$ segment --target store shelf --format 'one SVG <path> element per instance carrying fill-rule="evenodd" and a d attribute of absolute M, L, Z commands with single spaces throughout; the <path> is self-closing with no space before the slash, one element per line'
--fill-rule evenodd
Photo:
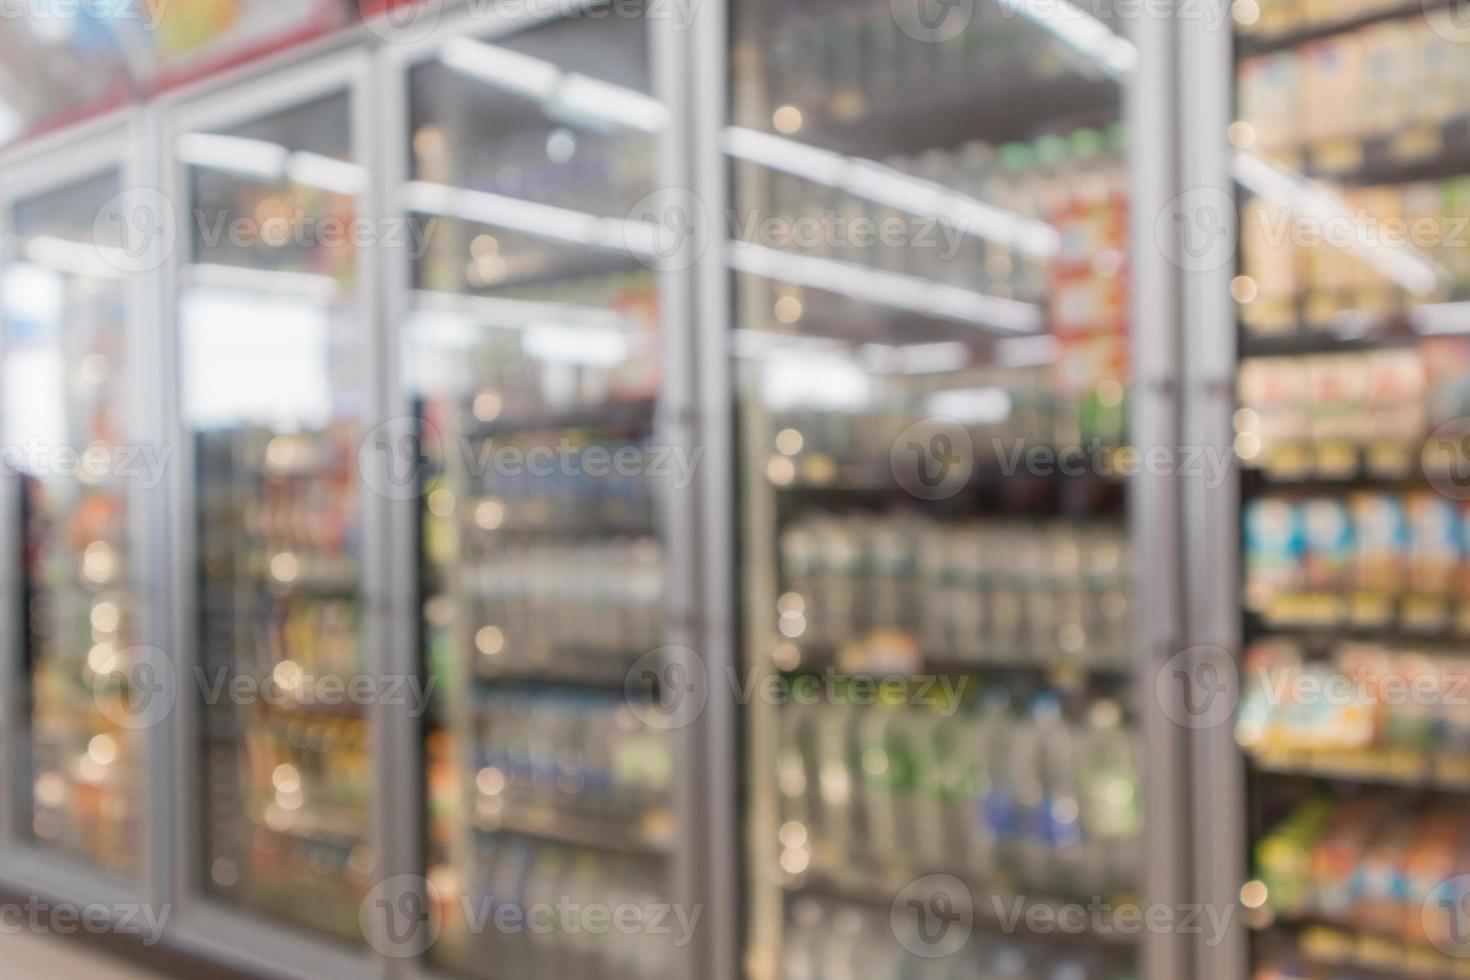
<path fill-rule="evenodd" d="M 654 401 L 612 402 L 544 416 L 499 418 L 489 422 L 482 422 L 467 430 L 466 435 L 470 440 L 483 440 L 515 434 L 585 430 L 613 433 L 650 433 L 654 424 L 656 405 Z"/>
<path fill-rule="evenodd" d="M 1323 968 L 1350 970 L 1352 977 L 1367 980 L 1406 980 L 1411 977 L 1426 980 L 1463 980 L 1470 977 L 1470 958 L 1450 956 L 1426 942 L 1376 931 L 1361 925 L 1338 923 L 1326 920 L 1299 919 L 1271 923 L 1263 927 L 1263 931 L 1284 933 L 1294 938 L 1296 954 L 1307 963 Z"/>
<path fill-rule="evenodd" d="M 1039 915 L 1057 923 L 1063 909 L 1087 909 L 1107 903 L 1111 908 L 1136 901 L 1125 894 L 1083 896 L 1071 901 L 1063 896 L 1023 891 L 1010 887 L 960 878 L 970 895 L 975 927 L 983 930 L 1012 933 L 1009 922 L 1020 924 L 1019 935 L 1028 934 L 1024 926 L 1030 916 Z M 840 877 L 815 871 L 783 876 L 782 887 L 788 895 L 811 894 L 889 911 L 897 897 L 923 874 L 916 870 L 901 875 L 866 877 L 855 871 L 846 872 Z M 1136 944 L 1139 934 L 1111 929 L 1087 929 L 1069 932 L 1056 928 L 1044 934 L 1052 941 L 1125 948 Z"/>
<path fill-rule="evenodd" d="M 1270 34 L 1239 33 L 1234 49 L 1237 60 L 1279 52 L 1383 22 L 1418 17 L 1440 10 L 1455 9 L 1458 0 L 1412 0 L 1414 2 L 1383 4 L 1380 8 L 1354 16 L 1312 24 L 1296 29 Z"/>
<path fill-rule="evenodd" d="M 661 832 L 648 828 L 630 828 L 621 826 L 614 820 L 580 817 L 560 810 L 516 813 L 487 814 L 482 811 L 476 819 L 476 829 L 485 834 L 507 834 L 536 839 L 548 843 L 580 847 L 646 859 L 666 859 L 671 852 L 671 837 L 667 830 Z"/>
<path fill-rule="evenodd" d="M 1458 759 L 1420 750 L 1320 752 L 1309 751 L 1261 753 L 1246 751 L 1256 771 L 1269 775 L 1317 779 L 1363 785 L 1446 792 L 1458 794 L 1470 793 L 1470 758 Z"/>

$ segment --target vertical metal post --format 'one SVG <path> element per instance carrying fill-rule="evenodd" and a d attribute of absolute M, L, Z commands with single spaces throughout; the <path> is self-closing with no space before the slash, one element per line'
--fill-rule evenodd
<path fill-rule="evenodd" d="M 1177 21 L 1180 172 L 1184 198 L 1173 211 L 1186 225 L 1203 217 L 1201 209 L 1229 198 L 1233 191 L 1227 130 L 1232 117 L 1233 71 L 1231 25 L 1226 3 L 1198 6 L 1193 16 L 1180 16 Z M 1218 453 L 1231 453 L 1236 361 L 1236 322 L 1230 290 L 1234 261 L 1228 254 L 1218 262 L 1181 261 L 1182 323 L 1185 331 L 1183 444 Z M 1232 465 L 1218 487 L 1196 473 L 1182 480 L 1185 572 L 1189 648 L 1219 647 L 1238 660 L 1241 637 L 1238 559 L 1239 494 L 1237 469 Z M 1194 811 L 1197 901 L 1222 909 L 1234 906 L 1246 864 L 1246 796 L 1243 768 L 1229 723 L 1197 728 L 1193 745 L 1190 789 Z M 1201 980 L 1241 980 L 1248 975 L 1247 943 L 1238 915 L 1231 917 L 1231 928 L 1220 943 L 1198 946 L 1195 973 Z M 1233 243 L 1235 231 L 1231 214 L 1226 218 Z"/>
<path fill-rule="evenodd" d="M 733 980 L 740 971 L 739 762 L 737 707 L 731 685 L 722 682 L 738 670 L 737 632 L 736 493 L 730 275 L 726 262 L 729 198 L 728 170 L 722 147 L 722 134 L 729 112 L 728 84 L 731 56 L 728 34 L 729 5 L 723 0 L 704 0 L 686 37 L 690 58 L 693 98 L 681 122 L 689 127 L 695 196 L 707 210 L 710 226 L 709 242 L 696 269 L 696 355 L 694 367 L 699 419 L 696 442 L 704 452 L 699 472 L 700 610 L 700 650 L 713 683 L 704 717 L 704 862 L 708 958 L 703 975 L 711 980 Z"/>
<path fill-rule="evenodd" d="M 1139 56 L 1136 70 L 1124 79 L 1124 115 L 1129 137 L 1134 340 L 1132 346 L 1132 441 L 1145 456 L 1157 446 L 1173 451 L 1178 445 L 1179 352 L 1180 348 L 1176 270 L 1155 238 L 1155 221 L 1176 188 L 1173 24 L 1171 4 L 1166 16 L 1141 15 L 1128 21 Z M 1145 860 L 1142 870 L 1142 893 L 1147 903 L 1177 908 L 1187 901 L 1189 849 L 1187 796 L 1183 792 L 1189 732 L 1171 721 L 1155 679 L 1166 661 L 1178 650 L 1183 627 L 1181 621 L 1179 510 L 1178 488 L 1173 476 L 1144 468 L 1131 482 L 1129 520 L 1135 547 L 1137 678 L 1145 769 L 1143 776 Z M 1174 980 L 1188 975 L 1188 952 L 1182 935 L 1147 931 L 1140 949 L 1140 974 L 1148 980 Z"/>

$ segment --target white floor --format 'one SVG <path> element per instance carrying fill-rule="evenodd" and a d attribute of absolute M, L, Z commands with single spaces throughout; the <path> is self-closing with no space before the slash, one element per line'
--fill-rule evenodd
<path fill-rule="evenodd" d="M 10 977 L 23 977 L 29 980 L 75 980 L 86 977 L 104 977 L 108 980 L 167 980 L 165 975 L 139 968 L 128 962 L 111 956 L 85 941 L 56 936 L 41 936 L 23 933 L 18 935 L 0 934 L 0 974 Z"/>

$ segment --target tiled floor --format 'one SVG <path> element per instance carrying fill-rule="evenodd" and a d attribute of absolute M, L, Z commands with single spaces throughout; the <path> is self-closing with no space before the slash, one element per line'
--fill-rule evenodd
<path fill-rule="evenodd" d="M 84 941 L 55 936 L 40 936 L 24 933 L 17 935 L 0 933 L 0 976 L 23 978 L 30 980 L 77 980 L 88 977 L 105 978 L 109 980 L 169 980 L 165 975 L 141 968 L 125 960 L 120 960 Z"/>

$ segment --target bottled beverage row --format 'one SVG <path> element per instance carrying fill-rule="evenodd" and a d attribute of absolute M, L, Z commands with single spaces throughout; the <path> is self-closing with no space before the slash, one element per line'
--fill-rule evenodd
<path fill-rule="evenodd" d="M 866 647 L 976 663 L 1062 663 L 1123 666 L 1130 662 L 1131 548 L 1125 529 L 1114 523 L 1069 523 L 1029 524 L 1018 521 L 940 521 L 902 513 L 850 516 L 819 512 L 798 518 L 781 532 L 779 548 L 784 593 L 778 605 L 780 634 L 804 646 L 842 650 Z"/>
<path fill-rule="evenodd" d="M 413 142 L 417 179 L 455 186 L 579 212 L 623 218 L 636 201 L 656 189 L 658 141 L 642 131 L 613 130 L 601 132 L 585 126 L 570 127 L 546 122 L 495 133 L 494 138 L 460 143 L 445 127 L 429 123 L 418 128 Z"/>
<path fill-rule="evenodd" d="M 438 387 L 447 379 L 461 379 L 473 394 L 462 402 L 433 402 L 426 418 L 440 436 L 453 432 L 494 430 L 496 425 L 555 418 L 560 414 L 616 403 L 653 399 L 661 377 L 657 343 L 658 291 L 656 278 L 647 271 L 595 277 L 559 277 L 554 283 L 495 289 L 494 299 L 508 301 L 502 323 L 500 314 L 488 308 L 482 319 L 480 340 L 469 353 L 458 347 L 439 348 L 426 344 L 415 359 L 422 361 L 423 383 Z M 502 261 L 502 237 L 487 232 L 472 237 L 469 247 L 474 265 L 492 267 Z M 586 325 L 557 327 L 556 317 L 573 314 L 591 319 Z M 425 314 L 424 329 L 431 330 L 437 325 L 433 314 Z M 531 324 L 517 329 L 518 318 L 531 318 Z M 435 415 L 440 411 L 454 413 L 450 419 Z"/>
<path fill-rule="evenodd" d="M 358 588 L 360 536 L 358 445 L 353 424 L 337 424 L 323 430 L 282 435 L 257 427 L 214 431 L 200 438 L 201 560 L 206 581 L 252 580 L 260 591 L 324 590 L 352 594 Z"/>
<path fill-rule="evenodd" d="M 459 546 L 472 556 L 502 547 L 505 535 L 517 532 L 549 532 L 647 531 L 653 529 L 657 486 L 671 484 L 677 475 L 674 456 L 650 437 L 594 437 L 577 431 L 496 438 L 489 451 L 507 453 L 507 460 L 538 459 L 541 454 L 557 453 L 555 464 L 489 466 L 483 474 L 468 480 L 467 492 L 477 494 L 461 509 L 453 497 L 430 495 L 430 511 L 451 509 L 462 519 L 446 526 L 443 532 L 460 536 Z"/>
<path fill-rule="evenodd" d="M 1300 357 L 1262 357 L 1245 359 L 1240 365 L 1236 449 L 1244 464 L 1286 479 L 1310 477 L 1343 478 L 1363 474 L 1400 477 L 1424 470 L 1452 472 L 1462 461 L 1454 440 L 1425 442 L 1437 428 L 1470 414 L 1470 343 L 1463 338 L 1435 338 L 1407 347 Z"/>
<path fill-rule="evenodd" d="M 357 277 L 356 235 L 351 232 L 358 213 L 355 196 L 294 182 L 243 178 L 236 173 L 195 169 L 196 209 L 190 214 L 189 229 L 197 262 L 251 269 L 322 276 L 348 287 Z M 351 169 L 349 162 L 333 160 L 335 164 Z"/>
<path fill-rule="evenodd" d="M 921 704 L 854 704 L 837 697 L 816 705 L 791 704 L 781 710 L 776 776 L 781 798 L 780 867 L 793 878 L 809 872 L 857 887 L 873 887 L 868 875 L 937 871 L 961 875 L 995 890 L 1029 889 L 1055 896 L 1115 894 L 1133 887 L 1140 855 L 1140 746 L 1117 701 L 1103 698 L 1064 703 L 1054 694 L 1042 692 L 1025 704 L 1015 702 L 1009 689 L 997 687 L 966 703 L 949 703 L 940 710 Z"/>
<path fill-rule="evenodd" d="M 1463 807 L 1450 800 L 1432 799 L 1410 804 L 1395 794 L 1373 794 L 1352 798 L 1311 797 L 1300 804 L 1256 844 L 1255 859 L 1269 915 L 1284 920 L 1312 919 L 1422 946 L 1438 970 L 1429 975 L 1449 975 L 1453 959 L 1470 951 L 1463 934 L 1462 911 L 1470 885 L 1464 873 L 1468 857 L 1465 844 L 1470 829 Z"/>
<path fill-rule="evenodd" d="M 620 693 L 497 688 L 486 692 L 480 702 L 478 768 L 475 778 L 478 818 L 491 826 L 503 820 L 520 827 L 524 821 L 554 825 L 561 821 L 579 821 L 586 825 L 612 825 L 635 833 L 639 839 L 660 839 L 671 827 L 672 741 L 664 731 L 649 727 Z"/>
<path fill-rule="evenodd" d="M 1461 503 L 1428 490 L 1408 493 L 1354 491 L 1344 498 L 1263 496 L 1249 502 L 1245 509 L 1245 604 L 1248 611 L 1259 613 L 1273 623 L 1332 624 L 1351 620 L 1368 626 L 1375 618 L 1432 633 L 1449 627 L 1448 616 L 1460 617 L 1449 601 L 1461 606 L 1470 593 L 1470 511 Z"/>
<path fill-rule="evenodd" d="M 1238 69 L 1239 115 L 1253 129 L 1253 147 L 1288 161 L 1299 160 L 1303 150 L 1311 148 L 1317 169 L 1352 169 L 1361 164 L 1364 142 L 1376 137 L 1392 137 L 1413 126 L 1439 126 L 1460 119 L 1470 107 L 1465 83 L 1470 79 L 1470 56 L 1463 43 L 1463 30 L 1452 7 L 1428 11 L 1415 6 L 1401 18 L 1322 38 L 1290 50 L 1241 61 Z"/>
<path fill-rule="evenodd" d="M 963 427 L 970 443 L 967 460 L 981 476 L 1007 475 L 1022 479 L 1029 475 L 1028 463 L 1039 453 L 1077 453 L 1083 472 L 1109 475 L 1113 449 L 1122 445 L 1126 426 L 1126 392 L 1121 382 L 1105 380 L 1083 391 L 1060 386 L 1044 371 L 1019 369 L 1003 373 L 966 375 L 950 387 L 877 393 L 864 406 L 838 411 L 800 404 L 780 407 L 771 413 L 772 454 L 789 459 L 789 464 L 769 466 L 767 475 L 777 484 L 842 482 L 858 484 L 883 481 L 871 471 L 873 460 L 885 465 L 907 431 L 919 420 L 938 417 L 952 420 L 945 431 Z M 1055 455 L 1045 457 L 1049 473 L 1060 472 Z M 965 453 L 962 441 L 955 449 Z"/>
<path fill-rule="evenodd" d="M 933 949 L 949 947 L 917 932 L 899 931 L 891 911 L 805 895 L 793 903 L 786 928 L 782 976 L 790 980 L 950 980 L 969 977 L 985 980 L 1128 980 L 1135 975 L 1126 958 L 1098 948 L 1081 949 L 1052 941 L 976 929 L 953 955 L 934 957 Z"/>
<path fill-rule="evenodd" d="M 1308 330 L 1329 328 L 1343 314 L 1387 317 L 1408 311 L 1420 304 L 1446 300 L 1470 287 L 1470 229 L 1463 217 L 1470 202 L 1470 178 L 1458 177 L 1441 181 L 1342 189 L 1342 213 L 1331 221 L 1304 216 L 1263 198 L 1249 198 L 1242 206 L 1240 255 L 1242 278 L 1235 283 L 1243 323 L 1253 334 L 1267 336 L 1295 332 L 1302 323 Z M 1387 274 L 1385 265 L 1372 261 L 1374 256 L 1395 256 L 1418 264 L 1419 274 L 1413 281 Z"/>
<path fill-rule="evenodd" d="M 1269 767 L 1298 767 L 1311 771 L 1470 786 L 1470 660 L 1459 654 L 1365 642 L 1338 642 L 1321 660 L 1301 641 L 1281 638 L 1254 642 L 1244 660 L 1244 687 L 1235 730 L 1240 744 Z"/>
<path fill-rule="evenodd" d="M 935 23 L 934 12 L 911 0 L 812 1 L 781 6 L 770 21 L 761 25 L 760 41 L 764 55 L 761 74 L 770 104 L 789 104 L 821 120 L 857 126 L 876 113 L 904 107 L 924 109 L 947 102 L 932 95 L 935 88 L 953 93 L 957 101 L 966 84 L 976 84 L 979 79 L 1053 79 L 1065 73 L 1069 62 L 1065 47 L 1032 22 L 999 4 L 967 5 L 964 14 L 949 11 Z M 915 92 L 931 92 L 929 99 L 919 100 Z"/>
<path fill-rule="evenodd" d="M 544 843 L 508 833 L 484 836 L 478 844 L 471 886 L 461 894 L 440 893 L 443 934 L 437 946 L 461 950 L 459 969 L 498 980 L 533 980 L 544 977 L 605 977 L 614 980 L 666 980 L 694 922 L 694 913 L 668 901 L 664 875 L 658 864 L 587 849 Z"/>
<path fill-rule="evenodd" d="M 1397 0 L 1350 0 L 1334 3 L 1320 3 L 1313 0 L 1256 0 L 1249 7 L 1236 13 L 1235 24 L 1239 34 L 1249 37 L 1270 37 L 1284 35 L 1301 30 L 1325 27 L 1380 13 L 1401 9 L 1403 5 Z"/>
<path fill-rule="evenodd" d="M 376 863 L 367 840 L 372 785 L 370 733 L 360 719 L 281 715 L 260 704 L 242 712 L 241 728 L 236 739 L 217 740 L 206 747 L 208 878 L 212 886 L 270 914 L 354 939 L 362 934 L 355 915 Z"/>
<path fill-rule="evenodd" d="M 580 658 L 632 658 L 658 647 L 663 626 L 665 574 L 662 551 L 656 539 L 643 537 L 563 543 L 557 541 L 509 542 L 476 564 L 466 564 L 459 569 L 460 587 L 468 598 L 477 624 L 474 642 L 481 668 L 484 672 L 533 666 L 564 670 Z"/>
<path fill-rule="evenodd" d="M 889 157 L 881 162 L 890 175 L 962 195 L 1006 212 L 1012 220 L 1031 221 L 1031 241 L 1006 239 L 962 214 L 943 216 L 943 226 L 852 193 L 780 172 L 771 178 L 770 209 L 761 222 L 731 229 L 746 241 L 915 276 L 997 296 L 1048 305 L 1052 330 L 1061 336 L 1125 332 L 1128 325 L 1127 227 L 1128 221 L 1124 130 L 1119 126 L 1106 131 L 1087 128 L 998 147 L 976 140 L 956 149 L 932 149 L 916 157 Z"/>

